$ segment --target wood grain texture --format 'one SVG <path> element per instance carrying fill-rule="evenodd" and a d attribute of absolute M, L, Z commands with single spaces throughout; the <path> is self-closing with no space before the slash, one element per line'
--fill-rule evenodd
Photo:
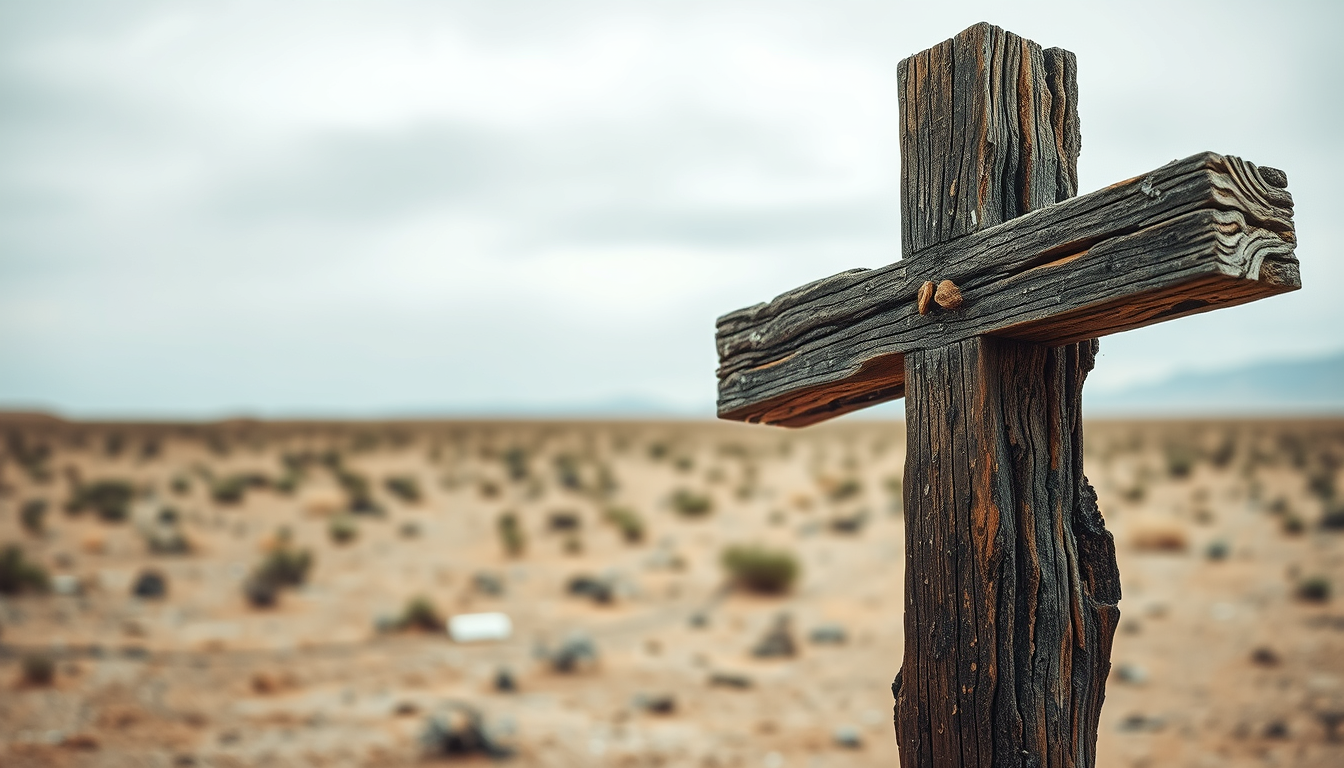
<path fill-rule="evenodd" d="M 902 170 L 902 252 L 909 256 L 931 245 L 983 229 L 1074 195 L 1079 139 L 1073 54 L 1056 48 L 1046 53 L 1039 45 L 985 22 L 968 28 L 951 39 L 900 62 L 897 73 L 900 103 Z"/>
<path fill-rule="evenodd" d="M 928 244 L 921 253 L 878 269 L 848 271 L 783 294 L 772 301 L 727 314 L 718 320 L 719 414 L 722 418 L 800 427 L 903 394 L 901 358 L 906 352 L 985 334 L 1062 344 L 1274 295 L 1300 287 L 1290 193 L 1276 185 L 1283 173 L 1231 157 L 1204 152 L 1082 197 L 1076 197 L 949 241 Z M 950 279 L 961 288 L 965 303 L 953 312 L 934 307 L 921 317 L 916 296 L 924 281 Z"/>
<path fill-rule="evenodd" d="M 1093 490 L 1082 473 L 1081 390 L 1097 347 L 1094 340 L 1056 347 L 983 337 L 907 354 L 906 418 L 909 431 L 904 489 L 907 551 L 904 660 L 896 683 L 896 728 L 903 768 L 942 766 L 1094 766 L 1095 740 L 1121 592 L 1112 539 L 1104 527 Z"/>

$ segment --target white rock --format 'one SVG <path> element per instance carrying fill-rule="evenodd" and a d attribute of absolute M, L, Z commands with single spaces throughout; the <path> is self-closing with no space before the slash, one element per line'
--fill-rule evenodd
<path fill-rule="evenodd" d="M 470 642 L 500 640 L 506 640 L 511 636 L 512 624 L 508 615 L 496 612 L 490 613 L 460 614 L 451 617 L 448 622 L 448 633 L 455 642 Z"/>

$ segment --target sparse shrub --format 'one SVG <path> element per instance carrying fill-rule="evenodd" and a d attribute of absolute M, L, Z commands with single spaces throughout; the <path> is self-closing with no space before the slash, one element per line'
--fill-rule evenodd
<path fill-rule="evenodd" d="M 1183 479 L 1190 476 L 1198 460 L 1198 455 L 1193 448 L 1185 444 L 1173 443 L 1166 447 L 1165 453 L 1167 472 L 1172 478 Z"/>
<path fill-rule="evenodd" d="M 857 478 L 848 477 L 840 480 L 829 479 L 823 480 L 822 487 L 831 503 L 839 503 L 854 498 L 862 492 L 862 484 Z"/>
<path fill-rule="evenodd" d="M 673 510 L 685 517 L 702 517 L 711 513 L 713 507 L 712 500 L 708 495 L 685 488 L 681 488 L 673 492 L 670 500 Z"/>
<path fill-rule="evenodd" d="M 26 559 L 22 550 L 18 545 L 6 545 L 0 552 L 0 594 L 15 595 L 25 592 L 45 592 L 49 587 L 50 580 L 46 570 L 40 565 Z"/>
<path fill-rule="evenodd" d="M 384 484 L 387 491 L 408 505 L 419 503 L 422 497 L 420 486 L 415 477 L 407 475 L 385 477 Z"/>
<path fill-rule="evenodd" d="M 139 574 L 132 585 L 131 592 L 133 596 L 144 599 L 161 599 L 166 597 L 168 589 L 167 577 L 161 572 L 153 569 L 146 569 Z"/>
<path fill-rule="evenodd" d="M 189 477 L 184 474 L 177 474 L 170 480 L 170 490 L 177 495 L 185 495 L 189 493 L 191 488 L 191 482 Z"/>
<path fill-rule="evenodd" d="M 301 586 L 306 580 L 313 561 L 311 551 L 294 548 L 291 543 L 291 537 L 287 529 L 282 529 L 277 535 L 277 542 L 274 548 L 264 556 L 262 560 L 244 582 L 243 591 L 248 600 L 256 607 L 267 607 L 275 603 L 281 590 L 285 588 Z"/>
<path fill-rule="evenodd" d="M 722 564 L 734 585 L 755 592 L 774 594 L 786 592 L 792 587 L 801 570 L 799 562 L 793 553 L 785 550 L 774 550 L 759 546 L 732 546 L 723 553 Z"/>
<path fill-rule="evenodd" d="M 218 479 L 211 483 L 210 490 L 211 499 L 217 504 L 230 505 L 241 503 L 248 487 L 248 483 L 244 475 L 234 475 Z"/>
<path fill-rule="evenodd" d="M 506 555 L 513 557 L 520 557 L 526 550 L 526 538 L 516 513 L 506 512 L 500 515 L 497 521 L 497 530 Z"/>
<path fill-rule="evenodd" d="M 1323 512 L 1319 522 L 1320 528 L 1329 531 L 1344 531 L 1344 504 L 1336 504 Z"/>
<path fill-rule="evenodd" d="M 574 456 L 567 454 L 561 454 L 554 459 L 557 476 L 557 480 L 562 487 L 575 491 L 580 491 L 584 488 L 578 461 Z"/>
<path fill-rule="evenodd" d="M 637 513 L 627 507 L 611 507 L 604 512 L 604 519 L 617 528 L 624 540 L 629 543 L 633 544 L 642 542 L 645 534 L 645 529 L 643 521 Z"/>
<path fill-rule="evenodd" d="M 273 489 L 278 493 L 288 496 L 293 494 L 298 490 L 302 477 L 298 472 L 288 471 L 279 477 L 272 485 Z"/>
<path fill-rule="evenodd" d="M 71 499 L 67 504 L 67 511 L 74 513 L 92 511 L 102 520 L 108 522 L 120 522 L 126 520 L 129 516 L 130 505 L 135 495 L 135 488 L 130 482 L 121 480 L 102 480 L 77 486 Z"/>
<path fill-rule="evenodd" d="M 24 503 L 20 510 L 20 522 L 23 529 L 30 534 L 39 535 L 43 533 L 45 528 L 45 517 L 48 505 L 46 499 L 31 499 Z"/>
<path fill-rule="evenodd" d="M 694 467 L 694 460 L 691 456 L 685 455 L 677 456 L 673 461 L 673 465 L 675 469 L 683 473 L 690 472 Z"/>
<path fill-rule="evenodd" d="M 510 481 L 519 482 L 527 478 L 529 474 L 527 451 L 520 447 L 512 447 L 503 452 L 502 456 Z"/>
<path fill-rule="evenodd" d="M 36 652 L 27 654 L 22 658 L 21 667 L 22 683 L 29 686 L 49 686 L 54 682 L 56 667 L 54 659 L 45 653 Z"/>
<path fill-rule="evenodd" d="M 409 599 L 398 621 L 399 627 L 403 629 L 411 629 L 429 632 L 444 632 L 444 620 L 431 600 L 427 596 L 420 595 Z"/>
<path fill-rule="evenodd" d="M 1324 603 L 1330 601 L 1332 594 L 1332 586 L 1330 581 L 1322 576 L 1312 576 L 1301 580 L 1296 586 L 1295 595 L 1299 601 L 1314 603 Z"/>
<path fill-rule="evenodd" d="M 347 513 L 332 516 L 328 524 L 328 534 L 332 541 L 338 545 L 350 543 L 358 537 L 358 526 L 353 516 Z"/>

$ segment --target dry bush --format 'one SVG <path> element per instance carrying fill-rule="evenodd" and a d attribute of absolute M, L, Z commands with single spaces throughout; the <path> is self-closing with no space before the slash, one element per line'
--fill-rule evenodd
<path fill-rule="evenodd" d="M 801 572 L 801 566 L 796 556 L 791 551 L 770 549 L 755 545 L 729 547 L 723 554 L 721 562 L 734 586 L 754 592 L 772 594 L 787 592 L 792 586 Z"/>

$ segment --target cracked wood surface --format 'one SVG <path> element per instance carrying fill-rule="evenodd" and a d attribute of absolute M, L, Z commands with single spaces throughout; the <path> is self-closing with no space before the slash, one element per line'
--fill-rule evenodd
<path fill-rule="evenodd" d="M 1090 194 L 1060 202 L 979 231 L 926 245 L 921 252 L 880 269 L 850 271 L 792 290 L 768 302 L 727 314 L 718 320 L 720 418 L 798 427 L 904 395 L 903 355 L 908 352 L 985 334 L 1056 344 L 1071 343 L 1300 288 L 1291 201 L 1282 172 L 1223 155 L 1202 153 Z M 921 283 L 949 279 L 961 288 L 965 301 L 955 312 L 936 308 L 921 317 L 916 300 Z"/>

